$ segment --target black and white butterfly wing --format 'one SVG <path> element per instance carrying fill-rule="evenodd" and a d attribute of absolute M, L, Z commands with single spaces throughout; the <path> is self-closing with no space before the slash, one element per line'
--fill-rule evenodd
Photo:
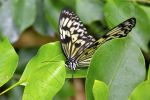
<path fill-rule="evenodd" d="M 132 29 L 135 25 L 136 24 L 136 20 L 135 18 L 131 18 L 129 19 L 128 19 L 115 27 L 111 30 L 105 35 L 95 42 L 82 53 L 78 58 L 79 67 L 80 66 L 88 66 L 91 60 L 92 56 L 94 53 L 97 47 L 101 46 L 101 45 L 107 41 L 115 38 L 119 38 L 127 36 L 127 35 Z"/>
<path fill-rule="evenodd" d="M 64 9 L 64 11 L 63 9 L 60 15 L 59 22 L 59 24 L 60 38 L 63 51 L 68 61 L 69 60 L 75 60 L 73 61 L 78 62 L 77 59 L 83 52 L 95 42 L 95 38 L 87 33 L 87 31 L 83 24 L 80 20 L 78 16 L 76 16 L 73 12 L 68 9 Z"/>

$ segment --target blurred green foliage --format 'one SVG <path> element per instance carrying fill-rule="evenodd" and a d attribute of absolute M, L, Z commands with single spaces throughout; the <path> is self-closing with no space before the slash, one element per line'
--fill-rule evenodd
<path fill-rule="evenodd" d="M 1 87 L 1 92 L 7 88 L 11 85 L 19 81 L 23 83 L 30 83 L 24 90 L 19 86 L 10 91 L 4 95 L 0 96 L 0 100 L 21 100 L 23 95 L 24 100 L 27 100 L 28 94 L 38 94 L 45 97 L 45 98 L 50 96 L 51 98 L 55 95 L 54 100 L 68 100 L 71 96 L 75 95 L 75 91 L 74 91 L 72 86 L 67 82 L 64 83 L 65 78 L 71 78 L 72 72 L 67 69 L 65 73 L 64 66 L 64 62 L 61 62 L 64 58 L 62 51 L 60 49 L 59 42 L 52 43 L 44 45 L 38 50 L 39 46 L 34 47 L 30 47 L 20 48 L 16 47 L 15 49 L 19 56 L 19 62 L 15 52 L 11 45 L 9 44 L 8 40 L 3 38 L 4 36 L 8 37 L 12 44 L 18 41 L 23 33 L 27 30 L 31 28 L 36 31 L 38 35 L 43 36 L 54 37 L 59 35 L 58 26 L 59 17 L 60 13 L 63 8 L 69 8 L 73 10 L 80 18 L 88 29 L 89 34 L 94 35 L 97 39 L 108 32 L 112 28 L 127 19 L 131 17 L 136 17 L 137 21 L 135 28 L 131 32 L 127 38 L 118 40 L 111 41 L 107 43 L 100 47 L 94 56 L 89 70 L 85 69 L 79 70 L 74 73 L 74 77 L 81 78 L 86 77 L 86 96 L 88 100 L 93 99 L 92 88 L 94 95 L 98 95 L 96 91 L 99 86 L 93 86 L 95 79 L 105 82 L 108 86 L 111 100 L 114 95 L 118 95 L 114 100 L 120 100 L 119 95 L 118 92 L 123 93 L 124 98 L 130 97 L 131 100 L 139 100 L 136 98 L 148 97 L 148 92 L 150 92 L 150 84 L 148 79 L 146 82 L 142 82 L 147 76 L 147 74 L 145 78 L 145 68 L 147 72 L 150 61 L 150 27 L 150 2 L 146 0 L 131 0 L 127 1 L 123 0 L 0 0 L 0 49 L 1 53 L 0 58 L 0 74 L 4 81 L 0 81 L 1 85 L 5 85 Z M 118 70 L 112 78 L 113 70 L 114 72 L 113 66 L 116 62 L 118 66 Z M 48 62 L 42 63 L 42 61 L 48 61 L 54 59 L 62 63 L 52 63 L 54 64 Z M 47 95 L 51 90 L 55 90 L 53 94 Z M 125 86 L 125 91 L 117 89 L 122 87 Z M 120 63 L 125 66 L 124 69 L 119 69 L 121 67 Z M 17 70 L 13 76 L 12 76 L 17 66 L 18 62 L 18 66 Z M 2 77 L 7 75 L 5 73 L 9 74 L 7 79 Z M 49 80 L 49 76 L 53 76 L 51 81 Z M 143 51 L 144 57 L 140 51 L 139 48 Z M 123 58 L 120 58 L 123 56 L 115 56 L 124 54 Z M 35 97 L 40 100 L 44 100 L 42 98 Z M 60 54 L 59 58 L 58 60 L 56 56 Z M 105 88 L 106 87 L 102 85 L 100 88 Z M 105 93 L 105 89 L 100 92 Z M 143 64 L 145 59 L 146 64 L 147 65 Z M 37 91 L 43 88 L 43 91 Z M 59 91 L 59 92 L 56 96 L 55 93 Z M 7 84 L 5 84 L 8 80 L 10 80 Z M 97 62 L 102 61 L 102 64 Z M 111 81 L 112 84 L 107 84 Z M 122 59 L 121 61 L 116 59 Z M 122 81 L 124 83 L 118 83 Z M 137 88 L 137 84 L 140 84 Z M 127 46 L 123 45 L 126 43 Z M 25 66 L 27 68 L 24 70 Z M 51 86 L 52 83 L 54 87 Z M 114 84 L 119 84 L 117 86 Z M 52 73 L 56 71 L 56 73 Z M 35 82 L 37 83 L 35 86 Z M 50 90 L 50 88 L 54 88 Z M 136 44 L 132 43 L 135 42 Z M 109 59 L 105 58 L 108 57 Z M 114 57 L 111 59 L 109 58 Z M 104 68 L 102 67 L 107 66 Z M 113 61 L 115 59 L 117 60 Z"/>

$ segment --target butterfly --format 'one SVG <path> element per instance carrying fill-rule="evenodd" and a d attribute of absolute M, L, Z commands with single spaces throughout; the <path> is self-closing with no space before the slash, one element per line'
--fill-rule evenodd
<path fill-rule="evenodd" d="M 66 59 L 66 64 L 68 68 L 72 70 L 76 70 L 76 68 L 83 67 L 88 67 L 90 63 L 92 57 L 97 48 L 98 47 L 107 41 L 112 40 L 110 39 L 125 37 L 132 29 L 135 25 L 136 23 L 136 19 L 133 17 L 123 22 L 112 29 L 105 35 L 100 38 L 101 39 L 96 40 L 92 35 L 88 34 L 87 30 L 83 23 L 77 15 L 69 9 L 63 9 L 61 12 L 59 19 L 59 24 L 60 40 L 61 46 L 64 54 L 67 60 Z"/>

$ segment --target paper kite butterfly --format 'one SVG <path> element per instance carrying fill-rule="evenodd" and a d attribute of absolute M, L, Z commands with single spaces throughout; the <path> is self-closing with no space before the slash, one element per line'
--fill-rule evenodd
<path fill-rule="evenodd" d="M 119 38 L 127 36 L 127 35 L 132 29 L 135 25 L 136 23 L 136 19 L 132 17 L 133 18 L 128 19 L 115 27 L 105 35 L 96 41 L 96 40 L 92 35 L 88 34 L 87 30 L 83 24 L 80 20 L 78 16 L 70 10 L 68 9 L 63 9 L 60 15 L 59 22 L 60 40 L 61 46 L 65 56 L 66 56 L 67 59 L 66 64 L 69 69 L 74 70 L 79 67 L 85 67 L 89 66 L 92 56 L 95 51 L 97 47 L 101 45 L 107 41 L 115 38 Z"/>

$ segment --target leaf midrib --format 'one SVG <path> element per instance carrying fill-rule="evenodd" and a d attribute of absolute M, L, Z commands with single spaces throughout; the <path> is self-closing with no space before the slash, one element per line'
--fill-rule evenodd
<path fill-rule="evenodd" d="M 125 57 L 127 49 L 123 49 L 123 52 L 125 53 L 121 53 L 121 56 L 119 62 L 116 66 L 116 68 L 113 74 L 111 79 L 110 80 L 109 84 L 108 85 L 109 89 L 110 89 L 115 78 L 115 75 L 116 77 L 118 73 L 117 73 L 122 66 L 120 66 L 121 64 L 124 60 L 123 58 Z M 127 43 L 125 43 L 125 47 L 123 48 L 126 48 Z"/>

